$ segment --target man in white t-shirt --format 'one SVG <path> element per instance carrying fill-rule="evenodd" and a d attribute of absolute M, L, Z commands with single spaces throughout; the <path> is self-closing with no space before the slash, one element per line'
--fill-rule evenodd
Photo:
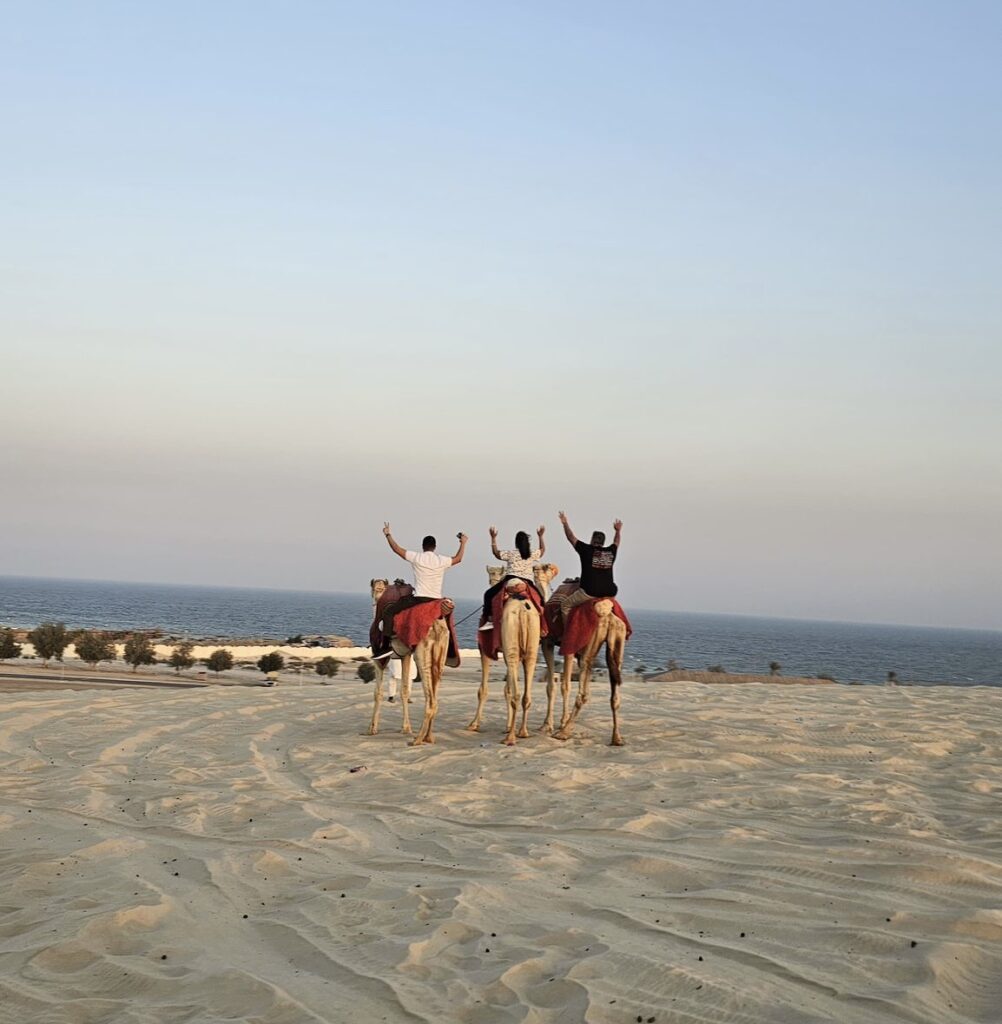
<path fill-rule="evenodd" d="M 389 523 L 384 523 L 383 532 L 391 549 L 400 557 L 412 564 L 415 583 L 413 596 L 398 601 L 384 612 L 382 632 L 388 637 L 392 634 L 392 618 L 396 613 L 423 601 L 443 598 L 442 585 L 445 572 L 462 561 L 468 538 L 463 532 L 458 533 L 459 548 L 453 557 L 436 554 L 436 539 L 432 536 L 426 536 L 423 540 L 421 553 L 406 550 L 393 539 Z"/>

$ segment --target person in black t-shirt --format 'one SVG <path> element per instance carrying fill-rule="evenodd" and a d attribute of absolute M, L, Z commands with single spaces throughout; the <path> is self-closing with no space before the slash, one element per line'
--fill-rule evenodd
<path fill-rule="evenodd" d="M 592 598 L 616 596 L 618 589 L 614 581 L 613 569 L 621 540 L 622 520 L 616 519 L 614 523 L 614 536 L 612 545 L 605 546 L 605 534 L 599 530 L 594 532 L 589 543 L 578 540 L 570 526 L 566 514 L 562 510 L 558 514 L 568 540 L 575 549 L 581 559 L 580 589 L 572 593 L 561 603 L 564 621 L 571 608 Z"/>

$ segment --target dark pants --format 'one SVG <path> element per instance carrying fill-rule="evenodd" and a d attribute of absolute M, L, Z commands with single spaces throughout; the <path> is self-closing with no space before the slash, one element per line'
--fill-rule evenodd
<path fill-rule="evenodd" d="M 487 589 L 484 595 L 483 614 L 484 619 L 490 618 L 492 614 L 492 607 L 494 598 L 507 584 L 511 580 L 518 579 L 530 586 L 539 594 L 541 601 L 543 596 L 539 589 L 533 581 L 526 580 L 522 577 L 518 577 L 511 575 L 506 575 L 500 582 Z"/>

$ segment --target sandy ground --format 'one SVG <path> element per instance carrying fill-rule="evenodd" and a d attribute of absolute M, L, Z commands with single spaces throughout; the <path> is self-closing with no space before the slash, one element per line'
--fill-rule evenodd
<path fill-rule="evenodd" d="M 222 688 L 6 694 L 0 726 L 0 1021 L 27 1024 L 244 1021 L 264 1024 L 389 1021 L 552 1022 L 923 1022 L 998 1021 L 1002 1015 L 1002 692 L 990 689 L 641 685 L 626 688 L 623 748 L 608 748 L 609 712 L 603 686 L 569 744 L 536 735 L 511 750 L 498 745 L 502 708 L 496 686 L 484 734 L 464 732 L 474 705 L 473 683 L 454 681 L 444 690 L 438 746 L 411 750 L 396 731 L 365 737 L 372 689 L 348 680 L 330 687 Z M 387 730 L 399 724 L 399 707 L 384 710 Z"/>

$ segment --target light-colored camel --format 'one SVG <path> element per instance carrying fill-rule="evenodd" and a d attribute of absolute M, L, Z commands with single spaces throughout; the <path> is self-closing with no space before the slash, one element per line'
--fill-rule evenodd
<path fill-rule="evenodd" d="M 502 742 L 512 746 L 518 738 L 528 738 L 527 716 L 531 705 L 531 688 L 539 648 L 541 628 L 540 616 L 532 602 L 525 598 L 509 597 L 504 603 L 500 622 L 495 628 L 500 628 L 501 648 L 506 667 L 505 692 L 508 713 L 506 734 Z M 478 693 L 478 705 L 476 713 L 468 728 L 472 731 L 479 731 L 488 694 L 491 659 L 481 652 L 482 681 Z M 549 594 L 549 584 L 559 571 L 551 562 L 534 567 L 534 578 L 545 600 Z M 519 666 L 524 679 L 521 724 L 516 734 L 515 726 L 517 715 Z M 488 566 L 487 571 L 491 587 L 503 578 L 504 567 Z"/>
<path fill-rule="evenodd" d="M 578 715 L 589 699 L 589 691 L 592 668 L 595 658 L 602 646 L 606 646 L 606 662 L 609 674 L 611 692 L 610 703 L 612 711 L 613 727 L 610 745 L 624 745 L 619 726 L 620 689 L 622 678 L 622 666 L 626 640 L 626 625 L 614 612 L 614 602 L 609 599 L 602 599 L 595 602 L 597 621 L 596 627 L 588 643 L 579 656 L 579 685 L 574 705 L 568 715 L 567 707 L 574 657 L 565 656 L 561 686 L 564 709 L 564 713 L 559 730 L 553 736 L 564 741 L 569 738 Z"/>
<path fill-rule="evenodd" d="M 417 746 L 426 742 L 434 743 L 433 726 L 438 707 L 438 689 L 448 653 L 449 641 L 449 630 L 445 619 L 436 619 L 427 635 L 416 645 L 413 654 L 405 648 L 401 650 L 395 643 L 393 648 L 401 660 L 401 678 L 402 732 L 409 735 L 412 731 L 409 715 L 410 683 L 410 665 L 412 656 L 417 664 L 425 694 L 425 709 L 422 723 L 411 745 Z M 373 715 L 369 730 L 370 736 L 378 733 L 383 677 L 388 659 L 382 659 L 375 662 L 377 670 L 375 687 Z M 374 607 L 385 590 L 388 583 L 385 579 L 369 581 Z"/>
<path fill-rule="evenodd" d="M 377 674 L 375 679 L 373 712 L 368 735 L 378 735 L 381 705 L 383 698 L 384 674 L 390 658 L 384 658 L 374 661 Z M 411 655 L 409 654 L 402 660 L 401 673 L 401 688 L 400 699 L 402 710 L 402 722 L 401 733 L 412 734 L 412 729 L 409 716 L 410 690 L 410 669 Z M 379 600 L 389 585 L 388 579 L 373 579 L 369 581 L 374 613 Z"/>

